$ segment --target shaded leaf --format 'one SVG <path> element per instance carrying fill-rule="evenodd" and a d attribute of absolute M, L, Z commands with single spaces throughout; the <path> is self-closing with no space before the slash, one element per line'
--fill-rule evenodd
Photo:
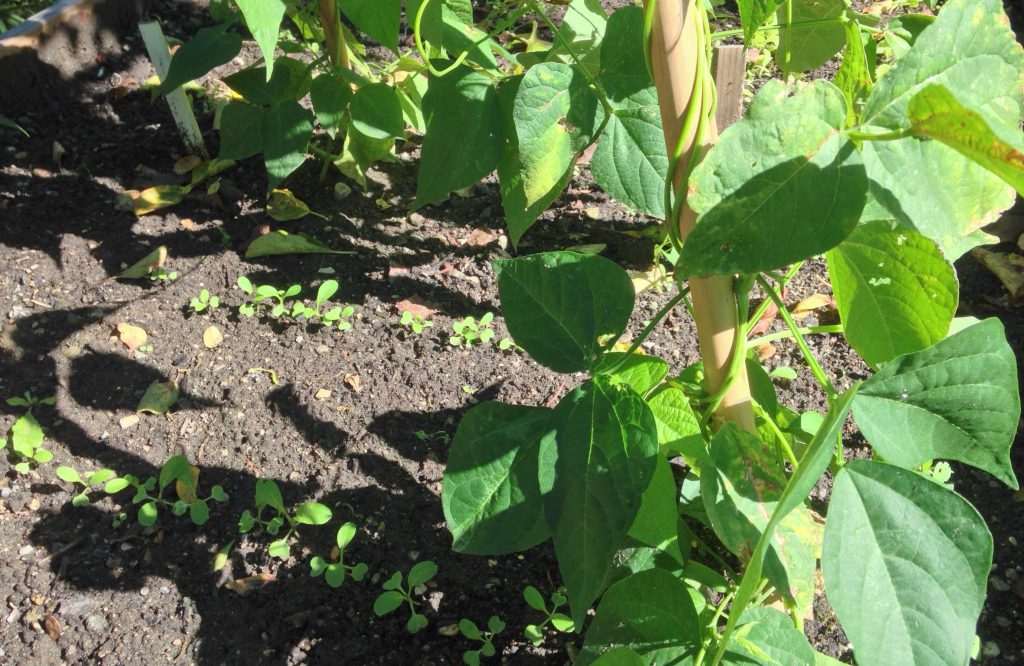
<path fill-rule="evenodd" d="M 245 258 L 249 259 L 258 257 L 286 254 L 324 253 L 331 254 L 345 254 L 350 253 L 345 251 L 336 251 L 324 245 L 304 234 L 290 234 L 282 230 L 275 230 L 254 239 L 249 245 L 245 253 Z"/>
<path fill-rule="evenodd" d="M 179 398 L 179 390 L 175 381 L 154 381 L 146 390 L 137 407 L 136 412 L 141 413 L 146 412 L 158 415 L 165 414 Z"/>
<path fill-rule="evenodd" d="M 116 276 L 123 279 L 134 279 L 146 277 L 155 270 L 163 266 L 168 254 L 166 246 L 161 245 L 143 258 Z"/>

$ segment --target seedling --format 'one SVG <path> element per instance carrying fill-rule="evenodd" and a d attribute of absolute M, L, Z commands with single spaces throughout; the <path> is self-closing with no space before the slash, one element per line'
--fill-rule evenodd
<path fill-rule="evenodd" d="M 345 550 L 356 534 L 357 529 L 354 523 L 346 522 L 338 530 L 336 536 L 337 545 L 332 556 L 333 562 L 329 563 L 321 556 L 314 556 L 310 562 L 311 577 L 317 577 L 323 574 L 328 585 L 334 588 L 341 587 L 347 575 L 357 582 L 362 581 L 368 570 L 368 566 L 364 563 L 360 563 L 350 566 L 344 563 Z"/>
<path fill-rule="evenodd" d="M 37 398 L 27 390 L 22 397 L 17 396 L 7 399 L 7 404 L 27 408 L 27 412 L 15 421 L 10 432 L 10 441 L 11 447 L 8 457 L 16 472 L 23 474 L 28 473 L 34 466 L 50 461 L 54 455 L 41 446 L 44 438 L 44 434 L 41 426 L 32 413 L 32 409 L 39 405 L 55 405 L 55 397 Z M 9 442 L 6 438 L 0 438 L 0 448 L 5 448 Z"/>
<path fill-rule="evenodd" d="M 197 314 L 209 309 L 211 310 L 219 307 L 220 301 L 218 296 L 211 296 L 209 290 L 204 288 L 201 291 L 198 296 L 192 298 L 190 302 L 190 306 Z"/>
<path fill-rule="evenodd" d="M 408 587 L 403 587 L 403 576 L 400 571 L 393 574 L 382 586 L 385 591 L 377 597 L 373 607 L 375 614 L 379 617 L 393 612 L 404 602 L 408 604 L 410 611 L 410 618 L 406 624 L 406 629 L 410 634 L 414 634 L 427 626 L 428 622 L 426 616 L 417 612 L 418 602 L 412 598 L 413 593 L 422 594 L 423 586 L 437 574 L 437 565 L 433 562 L 428 560 L 414 564 L 408 574 Z"/>
<path fill-rule="evenodd" d="M 161 267 L 152 270 L 147 276 L 149 280 L 153 282 L 162 281 L 168 282 L 176 280 L 179 276 L 176 271 L 169 272 Z"/>
<path fill-rule="evenodd" d="M 448 432 L 442 430 L 429 433 L 423 430 L 418 430 L 413 433 L 415 437 L 421 441 L 427 442 L 428 441 L 439 441 L 445 444 L 450 443 L 451 437 Z"/>
<path fill-rule="evenodd" d="M 122 490 L 129 485 L 126 479 L 118 478 L 115 471 L 108 469 L 102 469 L 87 473 L 80 473 L 71 467 L 61 466 L 55 470 L 57 476 L 62 480 L 77 486 L 81 486 L 81 490 L 72 500 L 72 505 L 76 507 L 89 506 L 90 500 L 88 493 L 98 486 L 103 486 L 103 490 L 108 494 L 113 494 Z"/>
<path fill-rule="evenodd" d="M 253 316 L 260 307 L 266 302 L 272 303 L 269 315 L 276 318 L 288 312 L 285 301 L 301 292 L 301 285 L 291 285 L 286 289 L 282 290 L 270 285 L 254 285 L 246 276 L 239 276 L 236 282 L 237 286 L 245 293 L 249 295 L 249 299 L 239 307 L 239 313 L 244 316 Z"/>
<path fill-rule="evenodd" d="M 278 536 L 283 528 L 287 525 L 287 530 L 283 536 L 271 542 L 268 548 L 269 555 L 282 559 L 288 559 L 290 552 L 289 538 L 298 533 L 298 525 L 322 525 L 331 520 L 332 512 L 326 505 L 316 502 L 309 502 L 299 505 L 292 515 L 286 508 L 279 488 L 273 480 L 259 478 L 256 483 L 255 496 L 256 511 L 255 515 L 247 509 L 243 513 L 239 521 L 239 533 L 247 533 L 260 524 L 271 536 Z M 262 514 L 268 507 L 278 514 L 268 520 L 264 519 Z"/>
<path fill-rule="evenodd" d="M 400 320 L 400 324 L 412 330 L 412 332 L 418 335 L 422 334 L 425 329 L 433 326 L 433 322 L 426 319 L 419 315 L 415 315 L 410 311 L 403 311 Z"/>
<path fill-rule="evenodd" d="M 541 593 L 534 586 L 527 586 L 523 591 L 523 597 L 530 607 L 545 614 L 545 619 L 540 624 L 530 624 L 525 627 L 524 635 L 536 646 L 542 645 L 544 638 L 543 629 L 550 624 L 557 632 L 568 633 L 574 632 L 574 624 L 571 618 L 557 610 L 568 602 L 562 587 L 551 594 L 550 600 L 552 605 L 549 609 Z"/>
<path fill-rule="evenodd" d="M 320 319 L 322 323 L 328 326 L 336 325 L 338 329 L 343 331 L 351 329 L 352 325 L 350 319 L 354 312 L 354 307 L 350 306 L 343 307 L 337 306 L 326 312 L 322 312 L 322 307 L 337 291 L 339 286 L 337 280 L 327 280 L 319 287 L 315 303 L 315 308 L 311 308 L 300 302 L 296 302 L 293 307 L 292 316 L 297 317 L 302 316 L 308 319 Z"/>
<path fill-rule="evenodd" d="M 475 344 L 484 344 L 491 340 L 496 333 L 490 328 L 493 317 L 493 313 L 488 312 L 477 321 L 473 316 L 468 316 L 462 320 L 454 323 L 453 328 L 455 335 L 451 337 L 449 341 L 452 346 L 470 348 Z"/>
<path fill-rule="evenodd" d="M 496 652 L 492 641 L 494 637 L 506 627 L 505 622 L 495 615 L 489 618 L 486 632 L 480 630 L 475 623 L 468 619 L 464 618 L 459 621 L 459 630 L 467 639 L 481 642 L 481 647 L 476 650 L 470 650 L 463 653 L 463 662 L 470 666 L 479 666 L 481 656 L 486 657 L 494 656 Z"/>
<path fill-rule="evenodd" d="M 162 466 L 158 477 L 150 477 L 143 481 L 131 475 L 108 480 L 103 490 L 110 495 L 129 486 L 134 487 L 136 492 L 131 501 L 132 505 L 140 505 L 136 519 L 142 525 L 148 527 L 156 523 L 161 507 L 169 508 L 174 516 L 182 516 L 187 512 L 192 522 L 198 526 L 205 524 L 209 517 L 209 502 L 226 502 L 229 496 L 220 485 L 214 485 L 209 496 L 205 498 L 198 497 L 198 468 L 192 467 L 185 456 L 178 455 L 171 458 Z M 173 501 L 164 498 L 165 490 L 174 482 L 178 499 Z"/>

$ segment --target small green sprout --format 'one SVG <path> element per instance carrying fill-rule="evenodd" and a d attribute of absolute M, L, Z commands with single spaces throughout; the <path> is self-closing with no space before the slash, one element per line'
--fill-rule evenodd
<path fill-rule="evenodd" d="M 60 466 L 55 471 L 56 475 L 62 480 L 77 486 L 81 486 L 81 490 L 72 500 L 72 505 L 76 507 L 89 506 L 90 500 L 88 493 L 93 490 L 95 486 L 103 485 L 103 490 L 108 494 L 113 494 L 122 490 L 130 484 L 124 479 L 118 478 L 115 471 L 108 469 L 101 469 L 93 472 L 81 473 L 70 467 Z"/>
<path fill-rule="evenodd" d="M 264 303 L 272 303 L 269 315 L 276 318 L 289 312 L 286 306 L 285 301 L 301 292 L 301 285 L 292 285 L 283 291 L 271 285 L 254 285 L 246 276 L 240 276 L 235 283 L 245 293 L 249 295 L 249 300 L 239 306 L 239 313 L 244 316 L 253 316 Z"/>
<path fill-rule="evenodd" d="M 197 314 L 202 312 L 207 309 L 211 310 L 219 307 L 220 301 L 218 296 L 211 296 L 209 290 L 204 288 L 200 292 L 198 296 L 192 298 L 190 302 L 190 306 Z"/>
<path fill-rule="evenodd" d="M 459 621 L 459 630 L 467 639 L 481 642 L 481 647 L 476 650 L 470 650 L 463 653 L 463 662 L 469 666 L 479 666 L 481 656 L 486 657 L 494 656 L 496 652 L 492 641 L 495 636 L 505 629 L 506 625 L 498 616 L 491 616 L 488 621 L 488 631 L 482 632 L 473 621 L 464 618 Z"/>
<path fill-rule="evenodd" d="M 310 562 L 311 577 L 317 577 L 323 574 L 328 585 L 334 588 L 341 587 L 347 575 L 357 582 L 362 581 L 368 570 L 368 566 L 364 563 L 360 563 L 350 566 L 344 563 L 345 550 L 354 537 L 357 531 L 355 524 L 351 522 L 345 522 L 338 530 L 336 537 L 336 553 L 333 558 L 334 562 L 328 563 L 322 556 L 314 556 Z"/>
<path fill-rule="evenodd" d="M 130 486 L 136 491 L 131 501 L 133 505 L 140 505 L 137 515 L 138 522 L 146 528 L 156 523 L 161 507 L 169 507 L 174 516 L 182 516 L 187 512 L 192 522 L 198 526 L 205 524 L 209 517 L 209 502 L 226 502 L 229 496 L 220 485 L 214 485 L 211 489 L 211 494 L 205 498 L 198 497 L 197 492 L 198 473 L 183 455 L 177 455 L 167 460 L 161 468 L 158 478 L 150 477 L 143 481 L 131 475 L 109 480 L 104 488 L 105 493 L 112 494 Z M 163 497 L 168 486 L 177 481 L 181 485 L 176 487 L 179 497 L 174 502 Z"/>
<path fill-rule="evenodd" d="M 485 344 L 493 338 L 495 334 L 490 327 L 493 317 L 493 313 L 488 312 L 478 320 L 470 316 L 453 324 L 454 336 L 450 337 L 449 342 L 452 346 L 470 348 L 475 344 Z"/>
<path fill-rule="evenodd" d="M 437 574 L 437 566 L 434 562 L 427 560 L 413 565 L 408 574 L 408 587 L 402 587 L 403 576 L 400 571 L 393 574 L 382 586 L 385 591 L 376 598 L 373 608 L 374 612 L 378 617 L 394 612 L 404 602 L 408 604 L 411 615 L 406 624 L 406 629 L 410 634 L 414 634 L 427 626 L 428 622 L 426 616 L 417 612 L 418 603 L 412 597 L 413 593 L 422 594 L 416 589 L 423 586 Z"/>
<path fill-rule="evenodd" d="M 310 307 L 301 302 L 295 302 L 291 314 L 294 318 L 303 317 L 311 320 L 316 319 L 328 327 L 336 325 L 338 329 L 344 331 L 352 328 L 351 318 L 355 311 L 353 306 L 337 306 L 326 312 L 321 311 L 323 306 L 337 291 L 339 286 L 337 280 L 327 280 L 319 287 L 314 307 Z"/>
<path fill-rule="evenodd" d="M 281 559 L 288 559 L 290 552 L 289 541 L 292 535 L 297 533 L 299 524 L 312 525 L 322 525 L 330 521 L 332 513 L 329 507 L 317 502 L 309 502 L 299 505 L 293 514 L 289 513 L 284 504 L 280 489 L 272 479 L 258 479 L 256 483 L 255 496 L 256 511 L 255 515 L 249 510 L 244 511 L 239 521 L 239 533 L 247 533 L 259 524 L 272 536 L 278 536 L 282 528 L 287 524 L 288 528 L 283 537 L 277 539 L 268 546 L 269 555 Z M 278 514 L 267 521 L 262 514 L 268 506 Z"/>
<path fill-rule="evenodd" d="M 26 391 L 23 396 L 17 396 L 6 399 L 8 405 L 27 408 L 26 413 L 17 419 L 11 429 L 9 442 L 11 446 L 8 457 L 16 472 L 23 474 L 27 473 L 34 467 L 52 460 L 53 454 L 42 447 L 44 436 L 42 428 L 32 412 L 33 408 L 40 405 L 53 405 L 56 401 L 55 397 L 37 398 L 30 391 Z M 0 438 L 0 449 L 5 448 L 9 439 Z"/>
<path fill-rule="evenodd" d="M 517 347 L 510 337 L 504 337 L 498 342 L 498 346 L 499 350 L 503 351 L 507 351 L 516 349 Z"/>
<path fill-rule="evenodd" d="M 413 434 L 417 439 L 424 442 L 435 441 L 439 441 L 444 444 L 448 444 L 452 438 L 448 432 L 442 430 L 429 433 L 423 430 L 416 430 Z"/>
<path fill-rule="evenodd" d="M 161 281 L 165 281 L 167 282 L 177 280 L 179 276 L 176 271 L 168 272 L 162 268 L 154 268 L 147 276 L 149 280 L 154 282 Z"/>
<path fill-rule="evenodd" d="M 403 311 L 400 320 L 400 324 L 412 330 L 412 332 L 418 335 L 422 334 L 425 329 L 433 326 L 433 322 L 427 320 L 419 315 L 415 315 L 410 311 Z"/>
<path fill-rule="evenodd" d="M 544 638 L 543 630 L 549 623 L 557 632 L 568 633 L 574 632 L 574 624 L 571 618 L 556 610 L 567 603 L 563 588 L 559 588 L 549 597 L 553 607 L 549 609 L 540 592 L 534 586 L 527 586 L 523 591 L 524 599 L 531 608 L 545 614 L 545 619 L 539 624 L 528 624 L 523 634 L 536 646 L 542 645 Z"/>

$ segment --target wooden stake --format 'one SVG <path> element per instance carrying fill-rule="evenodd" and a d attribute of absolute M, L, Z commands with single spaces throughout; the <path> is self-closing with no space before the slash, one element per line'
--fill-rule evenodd
<path fill-rule="evenodd" d="M 657 89 L 666 143 L 670 150 L 677 145 L 687 107 L 692 103 L 700 104 L 700 91 L 694 91 L 698 61 L 697 12 L 696 0 L 657 0 L 651 34 L 651 62 Z M 699 343 L 709 390 L 716 392 L 725 380 L 738 326 L 737 310 L 732 275 L 689 279 Z M 720 403 L 716 415 L 724 421 L 734 423 L 752 433 L 755 427 L 745 364 Z M 679 160 L 674 178 L 677 192 L 685 185 L 686 167 L 694 150 L 696 127 L 692 135 L 685 138 L 683 158 Z M 697 215 L 689 206 L 683 206 L 678 222 L 680 237 L 684 240 L 695 224 Z M 717 125 L 713 120 L 704 138 L 707 147 L 717 139 Z M 653 0 L 644 0 L 645 6 Z"/>
<path fill-rule="evenodd" d="M 179 87 L 165 96 L 178 130 L 186 147 L 190 153 L 202 156 L 205 160 L 210 158 L 189 101 L 183 89 Z M 161 82 L 167 77 L 171 56 L 166 40 L 159 23 L 152 21 L 139 23 L 139 28 L 150 58 Z"/>

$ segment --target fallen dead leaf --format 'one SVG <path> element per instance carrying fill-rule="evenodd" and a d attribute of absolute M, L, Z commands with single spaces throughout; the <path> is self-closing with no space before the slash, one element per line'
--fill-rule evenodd
<path fill-rule="evenodd" d="M 763 335 L 770 329 L 778 314 L 778 309 L 774 302 L 770 302 L 764 313 L 751 329 L 748 334 L 752 337 Z"/>
<path fill-rule="evenodd" d="M 483 229 L 474 229 L 466 239 L 465 244 L 474 247 L 483 247 L 493 242 L 496 238 L 496 234 L 491 231 Z"/>
<path fill-rule="evenodd" d="M 173 167 L 173 172 L 178 175 L 183 175 L 189 173 L 202 163 L 202 158 L 195 155 L 186 155 L 176 161 Z"/>
<path fill-rule="evenodd" d="M 256 575 L 232 581 L 226 583 L 225 587 L 241 596 L 245 596 L 251 593 L 259 590 L 271 583 L 276 581 L 276 577 L 272 574 L 266 573 L 256 574 Z"/>
<path fill-rule="evenodd" d="M 772 357 L 776 354 L 777 350 L 775 346 L 769 343 L 767 343 L 757 347 L 757 353 L 760 361 L 764 361 Z"/>
<path fill-rule="evenodd" d="M 325 389 L 320 389 L 316 391 L 314 398 L 318 400 L 324 400 L 330 398 L 332 394 L 332 391 Z"/>
<path fill-rule="evenodd" d="M 594 206 L 585 208 L 583 212 L 586 217 L 593 220 L 597 220 L 601 218 L 601 212 L 599 207 Z"/>
<path fill-rule="evenodd" d="M 798 321 L 804 319 L 813 314 L 815 310 L 833 306 L 834 302 L 830 297 L 824 294 L 816 293 L 798 302 L 791 310 L 791 314 L 794 319 Z"/>
<path fill-rule="evenodd" d="M 57 641 L 60 639 L 62 632 L 62 628 L 60 623 L 54 615 L 47 614 L 43 620 L 43 627 L 45 632 L 52 640 Z"/>
<path fill-rule="evenodd" d="M 134 414 L 123 417 L 118 421 L 122 429 L 127 429 L 132 427 L 136 425 L 140 422 L 140 417 Z"/>
<path fill-rule="evenodd" d="M 217 326 L 211 325 L 204 330 L 203 337 L 204 346 L 208 349 L 214 349 L 220 346 L 224 339 L 223 335 Z"/>
<path fill-rule="evenodd" d="M 992 252 L 979 247 L 971 251 L 973 256 L 999 279 L 1007 290 L 1013 305 L 1020 305 L 1024 294 L 1024 257 L 1014 254 Z"/>
<path fill-rule="evenodd" d="M 407 311 L 411 312 L 413 316 L 417 316 L 425 319 L 435 314 L 438 311 L 430 305 L 433 305 L 416 297 L 400 300 L 394 304 L 399 313 Z"/>
<path fill-rule="evenodd" d="M 360 375 L 357 373 L 347 373 L 344 378 L 344 384 L 354 392 L 359 393 L 361 389 Z"/>
<path fill-rule="evenodd" d="M 182 218 L 180 221 L 181 226 L 188 231 L 192 232 L 196 232 L 200 230 L 199 225 L 189 218 Z"/>
<path fill-rule="evenodd" d="M 121 342 L 130 350 L 134 352 L 140 347 L 145 344 L 148 338 L 148 334 L 143 328 L 122 322 L 117 324 L 118 335 Z"/>

